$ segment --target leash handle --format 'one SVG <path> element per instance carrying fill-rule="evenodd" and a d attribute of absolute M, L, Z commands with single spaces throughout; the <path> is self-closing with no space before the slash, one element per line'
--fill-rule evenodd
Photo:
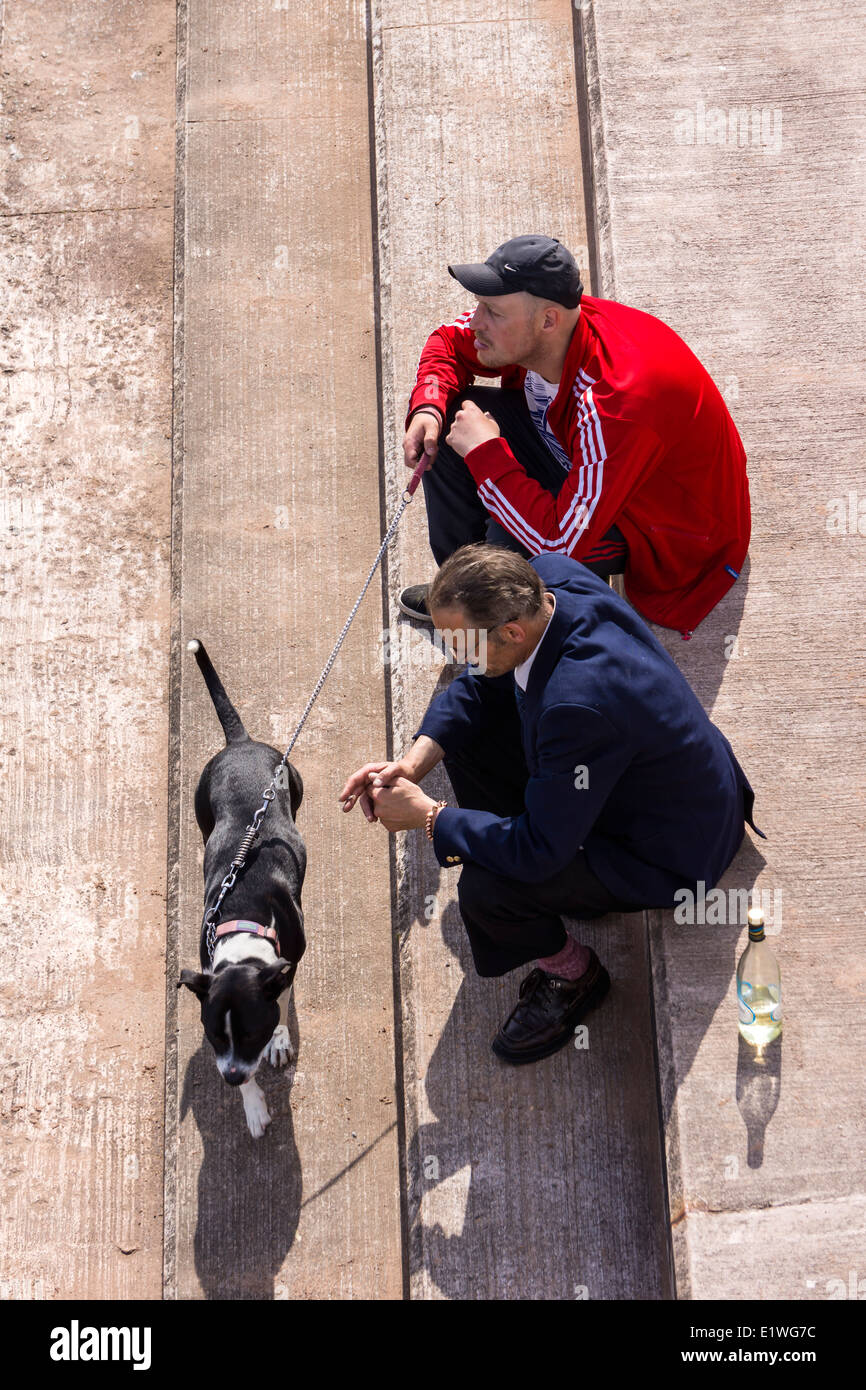
<path fill-rule="evenodd" d="M 407 493 L 409 499 L 413 496 L 427 467 L 426 455 L 423 452 L 414 471 L 411 479 L 404 492 L 405 497 Z"/>

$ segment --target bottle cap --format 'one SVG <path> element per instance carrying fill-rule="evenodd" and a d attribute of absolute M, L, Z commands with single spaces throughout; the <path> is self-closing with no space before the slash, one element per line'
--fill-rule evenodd
<path fill-rule="evenodd" d="M 758 908 L 751 908 L 748 912 L 748 924 L 750 928 L 759 927 L 763 927 L 764 923 L 764 917 L 762 909 Z"/>

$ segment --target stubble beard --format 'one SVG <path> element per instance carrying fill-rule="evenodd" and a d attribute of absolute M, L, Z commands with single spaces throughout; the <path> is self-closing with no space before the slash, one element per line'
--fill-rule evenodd
<path fill-rule="evenodd" d="M 526 360 L 531 356 L 535 349 L 535 340 L 529 341 L 525 338 L 513 355 L 499 353 L 493 348 L 476 350 L 480 363 L 492 370 L 514 365 L 524 365 Z"/>
<path fill-rule="evenodd" d="M 515 360 L 511 355 L 507 354 L 498 353 L 493 349 L 480 349 L 477 354 L 482 365 L 492 370 L 500 369 L 511 365 L 515 365 Z"/>

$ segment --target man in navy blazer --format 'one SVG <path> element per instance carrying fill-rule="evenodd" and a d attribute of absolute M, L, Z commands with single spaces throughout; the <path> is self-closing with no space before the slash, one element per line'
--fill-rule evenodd
<path fill-rule="evenodd" d="M 641 618 L 600 578 L 567 556 L 548 554 L 528 560 L 515 552 L 483 544 L 462 547 L 443 564 L 427 600 L 436 628 L 475 654 L 477 660 L 432 701 L 410 751 L 399 762 L 367 764 L 349 779 L 340 796 L 347 811 L 360 799 L 365 816 L 393 831 L 425 826 L 441 866 L 462 866 L 457 895 L 479 975 L 498 976 L 534 959 L 537 965 L 521 986 L 518 1003 L 493 1040 L 494 1051 L 510 1063 L 533 1062 L 567 1044 L 578 1020 L 607 993 L 610 978 L 594 952 L 567 935 L 561 918 L 674 906 L 677 890 L 714 887 L 735 854 L 751 821 L 754 795 L 726 737 L 711 723 L 684 676 Z M 458 805 L 438 804 L 416 785 L 443 757 Z"/>

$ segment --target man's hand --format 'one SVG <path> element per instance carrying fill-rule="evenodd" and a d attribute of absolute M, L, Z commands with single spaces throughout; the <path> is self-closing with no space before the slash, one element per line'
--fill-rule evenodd
<path fill-rule="evenodd" d="M 413 782 L 400 775 L 387 785 L 382 783 L 379 776 L 373 775 L 370 794 L 377 818 L 387 831 L 392 832 L 424 827 L 428 810 L 437 805 L 436 801 L 429 797 Z"/>
<path fill-rule="evenodd" d="M 450 432 L 446 437 L 446 443 L 450 445 L 459 456 L 463 457 L 474 448 L 486 441 L 500 436 L 499 426 L 488 412 L 483 412 L 476 403 L 466 399 L 456 413 Z"/>
<path fill-rule="evenodd" d="M 345 784 L 338 798 L 343 804 L 342 808 L 344 812 L 349 812 L 358 801 L 368 822 L 376 822 L 378 818 L 374 811 L 370 794 L 372 781 L 375 777 L 379 786 L 387 785 L 397 777 L 414 781 L 413 770 L 405 759 L 392 762 L 381 761 L 366 764 L 351 776 Z"/>
<path fill-rule="evenodd" d="M 427 461 L 426 471 L 431 467 L 438 451 L 438 443 L 443 421 L 437 412 L 421 410 L 412 416 L 407 427 L 403 443 L 405 465 L 414 470 L 420 459 L 422 452 L 426 455 Z"/>
<path fill-rule="evenodd" d="M 372 824 L 380 819 L 374 808 L 373 792 L 388 786 L 399 779 L 415 785 L 444 757 L 444 749 L 435 741 L 425 735 L 420 735 L 403 758 L 390 762 L 384 760 L 367 763 L 348 778 L 338 798 L 343 804 L 343 812 L 349 812 L 358 801 L 366 818 Z M 425 803 L 425 810 L 420 822 L 423 826 L 426 810 L 433 801 L 419 792 Z"/>

